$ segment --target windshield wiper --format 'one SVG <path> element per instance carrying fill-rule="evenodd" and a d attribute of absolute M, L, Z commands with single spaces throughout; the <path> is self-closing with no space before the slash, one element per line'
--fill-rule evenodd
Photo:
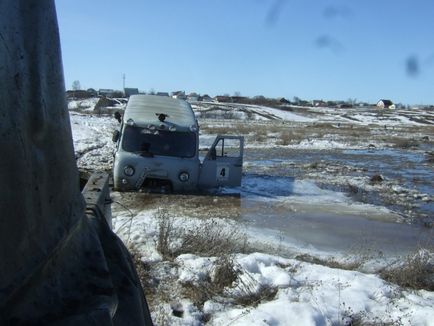
<path fill-rule="evenodd" d="M 132 152 L 139 155 L 143 157 L 154 157 L 154 154 L 148 151 L 134 151 L 136 152 Z"/>

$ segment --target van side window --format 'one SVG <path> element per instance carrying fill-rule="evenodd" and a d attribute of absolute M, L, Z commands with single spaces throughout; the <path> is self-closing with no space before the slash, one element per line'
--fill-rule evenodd
<path fill-rule="evenodd" d="M 215 150 L 216 148 L 216 157 L 228 157 L 237 158 L 241 156 L 240 149 L 241 148 L 239 139 L 220 139 L 216 145 Z"/>

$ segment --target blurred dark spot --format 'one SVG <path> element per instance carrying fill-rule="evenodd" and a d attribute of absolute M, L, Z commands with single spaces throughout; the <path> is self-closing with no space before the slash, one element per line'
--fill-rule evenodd
<path fill-rule="evenodd" d="M 315 41 L 316 46 L 319 48 L 327 48 L 336 53 L 344 49 L 341 43 L 336 39 L 328 35 L 320 35 Z"/>
<path fill-rule="evenodd" d="M 419 75 L 420 71 L 420 66 L 419 59 L 414 55 L 410 56 L 406 59 L 406 73 L 411 77 L 416 77 Z"/>
<path fill-rule="evenodd" d="M 342 18 L 346 18 L 350 16 L 351 15 L 351 11 L 348 7 L 341 5 L 343 6 L 337 6 L 331 5 L 324 8 L 323 13 L 324 17 L 330 19 L 342 17 Z"/>
<path fill-rule="evenodd" d="M 384 181 L 384 179 L 381 175 L 377 174 L 375 175 L 374 175 L 370 178 L 370 182 L 373 183 L 380 183 Z"/>
<path fill-rule="evenodd" d="M 282 10 L 287 1 L 285 0 L 274 0 L 269 10 L 268 11 L 266 18 L 266 22 L 268 25 L 272 25 L 278 20 Z"/>

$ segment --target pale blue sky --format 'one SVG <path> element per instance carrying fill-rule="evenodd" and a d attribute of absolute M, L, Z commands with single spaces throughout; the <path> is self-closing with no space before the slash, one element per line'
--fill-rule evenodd
<path fill-rule="evenodd" d="M 126 86 L 143 90 L 168 91 L 182 90 L 212 95 L 240 93 L 247 96 L 261 95 L 275 97 L 333 100 L 355 98 L 361 101 L 375 102 L 382 97 L 406 104 L 434 104 L 434 0 L 200 0 L 110 1 L 56 0 L 62 48 L 66 87 L 71 88 L 73 80 L 79 80 L 83 88 L 107 88 L 122 89 L 122 74 L 126 74 Z"/>

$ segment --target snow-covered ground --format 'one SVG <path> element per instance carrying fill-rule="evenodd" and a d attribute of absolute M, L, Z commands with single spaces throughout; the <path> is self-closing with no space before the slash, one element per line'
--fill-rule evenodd
<path fill-rule="evenodd" d="M 112 141 L 112 135 L 114 130 L 119 127 L 119 123 L 114 118 L 105 116 L 99 116 L 74 112 L 70 112 L 70 118 L 74 142 L 77 164 L 80 168 L 91 171 L 96 170 L 111 170 L 113 162 L 113 155 L 115 147 L 114 143 Z"/>
<path fill-rule="evenodd" d="M 217 257 L 203 257 L 192 254 L 180 254 L 172 263 L 165 262 L 155 247 L 159 240 L 160 224 L 159 209 L 143 210 L 130 214 L 119 208 L 115 210 L 114 228 L 123 239 L 141 253 L 142 261 L 146 266 L 159 266 L 146 276 L 164 299 L 159 298 L 154 301 L 153 317 L 157 324 L 178 325 L 201 325 L 206 320 L 209 325 L 351 325 L 361 321 L 367 324 L 382 325 L 431 325 L 434 318 L 434 292 L 422 290 L 407 290 L 383 280 L 374 274 L 328 267 L 259 252 L 247 254 L 233 254 L 233 263 L 237 272 L 237 278 L 224 288 L 221 293 L 215 293 L 207 281 L 214 279 Z M 175 228 L 201 228 L 202 220 L 178 217 Z M 199 305 L 183 293 L 183 287 L 195 287 L 196 291 L 205 293 L 206 297 Z M 220 228 L 238 227 L 233 221 L 218 220 Z M 245 297 L 254 297 L 246 304 L 237 303 L 237 299 Z"/>
<path fill-rule="evenodd" d="M 159 325 L 349 325 L 357 324 L 434 325 L 434 291 L 401 288 L 380 278 L 378 272 L 392 257 L 370 252 L 373 242 L 397 238 L 398 253 L 418 241 L 413 235 L 424 233 L 428 239 L 428 246 L 417 254 L 432 257 L 432 229 L 410 221 L 411 214 L 396 203 L 397 199 L 409 200 L 409 210 L 423 216 L 432 213 L 433 186 L 424 180 L 434 175 L 433 166 L 423 160 L 433 151 L 432 140 L 434 136 L 432 112 L 390 111 L 380 115 L 373 111 L 314 108 L 287 111 L 257 106 L 228 104 L 220 105 L 194 103 L 201 128 L 201 147 L 207 147 L 217 132 L 243 133 L 247 138 L 245 173 L 242 188 L 222 191 L 220 195 L 198 196 L 157 195 L 112 193 L 113 228 L 127 245 L 136 249 L 145 269 L 147 296 L 155 323 Z M 120 126 L 113 117 L 92 115 L 91 100 L 87 105 L 70 102 L 71 122 L 78 167 L 87 170 L 110 170 L 113 159 L 112 131 Z M 231 241 L 247 240 L 244 250 L 239 250 L 239 243 L 233 245 L 236 250 L 207 255 L 196 252 L 183 252 L 168 260 L 158 249 L 165 220 L 171 221 L 170 246 L 176 249 L 189 234 L 198 238 L 214 227 Z M 219 258 L 228 254 L 233 278 L 217 289 Z M 351 255 L 344 248 L 368 238 L 369 244 Z M 370 182 L 371 171 L 377 171 L 385 179 L 378 183 Z M 239 197 L 226 196 L 225 192 L 237 192 Z M 410 176 L 393 171 L 398 166 Z M 412 151 L 395 149 L 397 144 Z M 422 175 L 411 170 L 418 166 Z M 356 197 L 368 193 L 366 200 Z M 427 216 L 426 223 L 431 223 L 433 217 Z"/>

